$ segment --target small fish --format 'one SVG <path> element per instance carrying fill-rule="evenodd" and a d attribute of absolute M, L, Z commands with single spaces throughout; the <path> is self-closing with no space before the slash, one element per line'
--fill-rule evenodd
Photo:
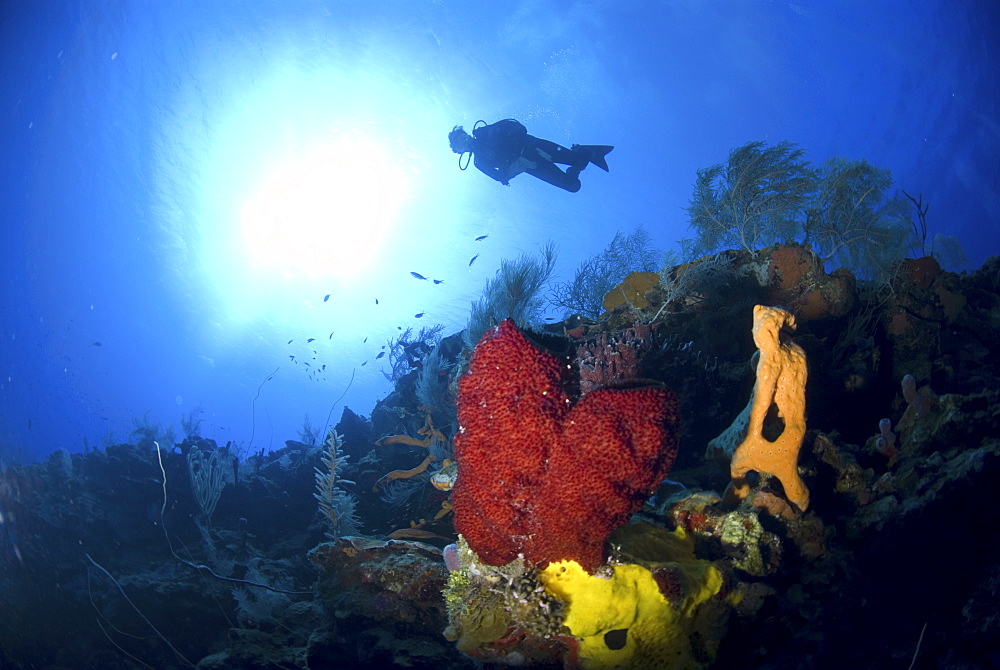
<path fill-rule="evenodd" d="M 415 278 L 421 280 L 427 280 L 427 278 L 420 274 L 416 272 L 411 271 L 410 274 Z"/>
<path fill-rule="evenodd" d="M 421 312 L 414 315 L 414 318 L 422 318 L 425 314 L 425 312 Z"/>
<path fill-rule="evenodd" d="M 366 365 L 368 361 L 367 360 L 361 364 L 362 367 Z"/>
<path fill-rule="evenodd" d="M 311 367 L 309 362 L 304 362 L 304 365 L 308 367 Z"/>
<path fill-rule="evenodd" d="M 307 338 L 307 343 L 311 343 L 311 342 L 315 341 L 315 338 L 309 338 L 308 340 Z"/>
<path fill-rule="evenodd" d="M 288 344 L 290 344 L 295 340 L 291 339 L 286 343 Z"/>
<path fill-rule="evenodd" d="M 380 359 L 385 356 L 385 353 L 387 352 L 381 351 L 375 358 L 376 360 Z"/>
<path fill-rule="evenodd" d="M 363 344 L 367 342 L 368 337 L 366 336 L 363 341 Z"/>
<path fill-rule="evenodd" d="M 334 333 L 335 332 L 331 332 L 328 338 L 328 339 L 332 339 L 332 337 Z"/>
<path fill-rule="evenodd" d="M 92 346 L 99 347 L 103 346 L 101 345 L 103 344 L 99 341 L 94 341 L 93 343 L 92 341 Z"/>
<path fill-rule="evenodd" d="M 468 264 L 469 267 L 471 267 L 481 254 L 476 254 L 476 255 L 472 257 Z"/>
<path fill-rule="evenodd" d="M 330 294 L 326 294 L 323 300 L 323 302 L 327 302 L 329 300 L 330 296 Z"/>
<path fill-rule="evenodd" d="M 434 284 L 440 284 L 444 283 L 443 280 L 435 279 L 433 281 Z"/>
<path fill-rule="evenodd" d="M 295 360 L 295 356 L 293 355 L 289 355 L 290 360 L 294 361 Z"/>
<path fill-rule="evenodd" d="M 326 364 L 323 364 L 321 368 L 320 367 L 320 371 L 325 371 L 325 370 L 327 366 Z"/>
<path fill-rule="evenodd" d="M 376 303 L 374 304 L 379 305 L 379 301 L 376 297 L 375 302 Z"/>
<path fill-rule="evenodd" d="M 485 240 L 488 236 L 488 234 L 485 234 L 475 238 L 475 241 L 480 241 Z"/>

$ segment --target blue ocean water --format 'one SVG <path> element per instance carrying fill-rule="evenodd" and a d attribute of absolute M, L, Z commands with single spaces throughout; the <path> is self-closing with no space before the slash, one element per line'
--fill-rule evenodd
<path fill-rule="evenodd" d="M 996 3 L 705 3 L 211 2 L 14 2 L 0 9 L 2 244 L 0 322 L 0 458 L 30 462 L 60 447 L 73 451 L 127 437 L 138 419 L 173 426 L 200 406 L 208 437 L 268 448 L 294 436 L 305 417 L 322 426 L 338 398 L 361 414 L 389 391 L 377 353 L 404 328 L 440 323 L 448 334 L 464 327 L 469 307 L 503 260 L 557 241 L 561 280 L 620 231 L 642 225 L 665 251 L 690 234 L 685 208 L 697 168 L 724 161 L 730 149 L 752 140 L 796 142 L 816 164 L 835 154 L 891 169 L 897 186 L 930 202 L 929 233 L 957 236 L 972 268 L 1000 250 L 1000 169 Z M 586 171 L 580 193 L 565 193 L 524 176 L 505 188 L 474 171 L 461 172 L 445 138 L 453 125 L 517 117 L 536 135 L 564 143 L 614 143 L 610 174 Z M 414 280 L 411 270 L 444 283 Z"/>

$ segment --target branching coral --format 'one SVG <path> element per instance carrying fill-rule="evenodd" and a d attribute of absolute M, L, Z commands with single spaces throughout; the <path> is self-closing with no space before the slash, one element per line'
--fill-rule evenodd
<path fill-rule="evenodd" d="M 696 238 L 681 245 L 694 257 L 725 249 L 744 249 L 752 254 L 772 244 L 800 240 L 816 248 L 824 260 L 833 260 L 856 275 L 881 281 L 894 262 L 904 256 L 908 248 L 922 249 L 926 236 L 925 210 L 920 201 L 914 201 L 922 226 L 919 232 L 911 220 L 908 203 L 901 197 L 887 193 L 892 184 L 891 171 L 873 166 L 866 161 L 833 157 L 816 170 L 804 158 L 804 152 L 793 143 L 782 142 L 770 147 L 761 142 L 751 142 L 731 151 L 727 162 L 698 170 L 697 177 L 688 210 Z M 955 247 L 944 240 L 944 247 Z"/>
<path fill-rule="evenodd" d="M 338 477 L 346 462 L 348 456 L 341 453 L 342 440 L 335 430 L 330 430 L 324 444 L 324 450 L 321 460 L 327 472 L 315 468 L 316 491 L 313 496 L 318 502 L 320 511 L 327 521 L 329 528 L 327 535 L 331 540 L 341 536 L 356 534 L 360 527 L 360 522 L 355 513 L 357 501 L 352 495 L 339 488 L 338 483 L 355 483 Z"/>
<path fill-rule="evenodd" d="M 710 309 L 719 316 L 742 311 L 746 305 L 752 305 L 756 299 L 751 283 L 739 280 L 752 271 L 751 264 L 736 266 L 730 253 L 718 253 L 681 265 L 664 267 L 660 273 L 660 287 L 662 291 L 662 305 L 648 322 L 654 323 L 666 309 L 668 314 L 682 312 L 697 308 Z"/>
<path fill-rule="evenodd" d="M 414 369 L 420 367 L 422 361 L 427 358 L 439 343 L 441 338 L 440 334 L 444 327 L 443 323 L 428 327 L 423 327 L 414 338 L 412 328 L 407 328 L 399 334 L 395 339 L 388 342 L 388 357 L 391 368 L 391 374 L 383 371 L 383 376 L 391 382 L 395 382 Z"/>
<path fill-rule="evenodd" d="M 430 465 L 441 458 L 441 454 L 450 453 L 449 440 L 443 433 L 434 426 L 431 412 L 425 407 L 426 413 L 425 424 L 416 432 L 423 437 L 418 439 L 407 435 L 392 435 L 379 440 L 374 444 L 379 447 L 394 444 L 402 444 L 419 447 L 426 448 L 429 452 L 422 462 L 413 468 L 405 470 L 396 470 L 383 475 L 376 483 L 373 490 L 379 490 L 394 480 L 403 479 L 409 479 L 425 472 Z M 450 459 L 443 458 L 443 465 L 450 464 Z"/>
<path fill-rule="evenodd" d="M 454 421 L 454 396 L 450 388 L 450 372 L 451 364 L 446 361 L 442 353 L 442 347 L 440 343 L 420 361 L 416 382 L 416 396 L 420 405 L 425 406 L 445 420 L 440 425 L 446 425 Z"/>
<path fill-rule="evenodd" d="M 452 452 L 450 442 L 446 436 L 434 426 L 431 410 L 426 406 L 421 406 L 426 413 L 425 424 L 416 432 L 424 437 L 419 439 L 406 435 L 395 435 L 386 437 L 376 442 L 376 446 L 383 446 L 391 444 L 404 444 L 428 449 L 428 454 L 416 467 L 406 470 L 395 470 L 383 475 L 376 483 L 372 491 L 382 491 L 382 499 L 390 504 L 399 505 L 412 495 L 425 482 L 429 481 L 436 490 L 448 492 L 453 488 L 457 469 L 455 464 L 449 457 Z M 446 500 L 433 518 L 438 521 L 452 510 L 451 502 Z M 411 521 L 411 528 L 419 529 L 427 523 L 422 518 L 419 523 Z M 408 482 L 420 482 L 413 486 L 400 485 L 404 480 Z M 440 460 L 440 467 L 431 467 Z"/>
<path fill-rule="evenodd" d="M 207 453 L 196 447 L 192 447 L 188 453 L 187 458 L 191 487 L 200 508 L 209 524 L 223 489 L 226 485 L 224 467 L 221 462 L 220 451 L 216 449 Z"/>

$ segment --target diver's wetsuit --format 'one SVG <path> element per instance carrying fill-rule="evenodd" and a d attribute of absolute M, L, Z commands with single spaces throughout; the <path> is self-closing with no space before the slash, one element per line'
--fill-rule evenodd
<path fill-rule="evenodd" d="M 579 172 L 588 164 L 588 154 L 567 148 L 556 143 L 529 135 L 521 123 L 513 119 L 505 119 L 495 123 L 473 129 L 473 135 L 475 139 L 474 158 L 475 166 L 486 175 L 506 185 L 513 175 L 509 174 L 509 168 L 521 156 L 537 166 L 524 171 L 546 182 L 572 192 L 580 190 Z M 565 172 L 555 165 L 557 163 L 571 166 Z"/>

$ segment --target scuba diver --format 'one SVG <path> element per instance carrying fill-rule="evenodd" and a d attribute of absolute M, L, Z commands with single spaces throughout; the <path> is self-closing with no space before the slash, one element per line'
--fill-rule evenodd
<path fill-rule="evenodd" d="M 608 172 L 605 156 L 615 147 L 608 145 L 574 145 L 569 149 L 553 142 L 529 135 L 524 125 L 513 119 L 505 119 L 489 125 L 477 120 L 471 136 L 460 126 L 455 126 L 449 134 L 449 140 L 452 151 L 460 155 L 459 162 L 461 170 L 468 168 L 468 158 L 462 166 L 462 155 L 469 152 L 477 168 L 485 174 L 508 187 L 509 180 L 524 171 L 541 180 L 571 192 L 578 192 L 581 186 L 579 174 L 590 162 Z M 564 172 L 557 163 L 569 166 Z"/>

